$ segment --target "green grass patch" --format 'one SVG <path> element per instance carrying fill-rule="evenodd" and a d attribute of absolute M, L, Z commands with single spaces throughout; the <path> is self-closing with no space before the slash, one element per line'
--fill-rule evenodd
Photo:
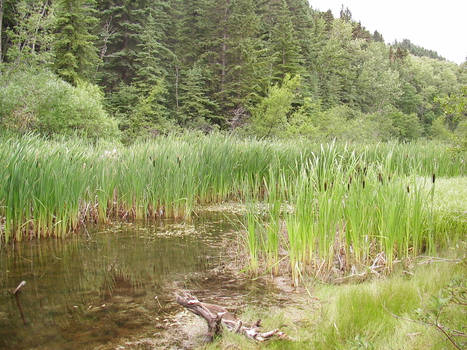
<path fill-rule="evenodd" d="M 264 319 L 264 329 L 279 327 L 289 335 L 291 339 L 287 341 L 277 340 L 262 344 L 252 342 L 241 336 L 226 333 L 213 344 L 201 348 L 208 349 L 226 349 L 230 348 L 247 349 L 394 349 L 454 349 L 443 334 L 425 320 L 433 309 L 433 301 L 441 294 L 448 295 L 453 282 L 465 292 L 465 282 L 458 282 L 465 278 L 466 268 L 465 263 L 455 263 L 442 262 L 415 267 L 411 276 L 401 272 L 384 279 L 379 279 L 359 284 L 347 285 L 316 285 L 313 292 L 319 297 L 319 301 L 308 300 L 302 295 L 296 295 L 295 303 L 284 306 L 273 307 L 269 310 L 248 309 L 241 317 L 247 320 Z M 450 301 L 440 314 L 438 322 L 446 329 L 464 331 L 466 307 Z M 466 346 L 464 337 L 454 337 L 460 346 Z"/>

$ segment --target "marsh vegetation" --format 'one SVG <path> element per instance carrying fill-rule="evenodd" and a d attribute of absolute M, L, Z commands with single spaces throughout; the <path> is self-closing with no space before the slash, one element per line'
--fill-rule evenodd
<path fill-rule="evenodd" d="M 387 44 L 378 30 L 371 33 L 342 6 L 339 18 L 314 8 L 311 0 L 234 1 L 124 0 L 0 0 L 0 302 L 0 348 L 125 348 L 195 347 L 202 343 L 181 325 L 187 316 L 178 312 L 171 294 L 175 287 L 195 289 L 195 296 L 236 309 L 244 319 L 263 317 L 265 327 L 273 329 L 287 324 L 290 339 L 265 343 L 265 348 L 368 349 L 420 349 L 464 346 L 467 209 L 467 142 L 467 63 L 457 64 L 407 40 Z M 248 349 L 261 347 L 230 334 L 216 340 L 211 347 Z M 9 294 L 23 279 L 21 300 Z M 196 319 L 187 319 L 199 330 Z M 275 302 L 264 304 L 265 295 Z"/>
<path fill-rule="evenodd" d="M 433 142 L 357 144 L 337 142 L 322 144 L 305 141 L 273 141 L 239 138 L 217 134 L 206 135 L 190 133 L 157 138 L 127 146 L 103 141 L 91 143 L 78 139 L 57 139 L 53 141 L 30 135 L 1 139 L 0 229 L 3 253 L 22 245 L 24 240 L 78 236 L 86 239 L 96 224 L 110 225 L 117 222 L 157 223 L 170 218 L 188 224 L 210 209 L 234 211 L 234 205 L 241 205 L 241 210 L 227 221 L 235 224 L 233 241 L 241 244 L 226 256 L 221 266 L 227 264 L 237 282 L 240 275 L 253 281 L 277 279 L 295 287 L 286 294 L 294 305 L 270 314 L 267 322 L 275 327 L 280 320 L 287 320 L 298 304 L 304 307 L 302 322 L 319 325 L 319 329 L 299 326 L 292 329 L 292 341 L 267 343 L 267 347 L 319 346 L 336 348 L 362 344 L 377 344 L 399 332 L 429 335 L 429 341 L 413 341 L 413 349 L 422 344 L 447 344 L 430 324 L 414 328 L 402 318 L 416 319 L 419 311 L 430 317 L 431 295 L 441 298 L 453 288 L 466 291 L 461 277 L 465 270 L 463 255 L 466 229 L 465 210 L 466 185 L 464 154 L 440 143 Z M 463 311 L 449 305 L 442 307 L 442 318 L 457 332 L 462 332 L 458 321 Z M 135 279 L 134 266 L 130 263 L 126 270 L 102 280 L 99 290 L 109 284 L 110 288 L 123 277 L 125 281 Z M 447 256 L 452 260 L 439 261 L 447 267 L 417 267 L 425 256 Z M 379 315 L 375 324 L 363 332 L 350 323 L 360 318 L 362 328 L 368 327 L 369 318 L 355 314 L 361 312 L 365 315 Z M 228 335 L 216 344 L 221 347 L 232 342 L 243 348 L 253 345 Z M 425 276 L 434 282 L 441 270 L 445 276 L 427 290 L 421 283 Z M 144 282 L 129 283 L 130 290 L 140 290 Z M 402 302 L 405 292 L 422 296 Z M 110 272 L 120 258 L 101 267 Z M 243 309 L 245 313 L 261 314 L 261 310 Z M 317 297 L 332 304 L 311 303 Z M 404 274 L 422 276 L 404 281 Z M 91 300 L 84 298 L 83 303 L 95 303 L 100 297 Z M 317 319 L 315 313 L 318 309 L 325 313 Z M 11 288 L 12 279 L 3 286 Z M 196 287 L 203 291 L 201 280 Z M 343 307 L 351 307 L 343 314 Z"/>

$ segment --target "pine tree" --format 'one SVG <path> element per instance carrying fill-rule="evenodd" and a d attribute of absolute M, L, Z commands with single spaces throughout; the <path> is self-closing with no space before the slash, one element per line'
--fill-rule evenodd
<path fill-rule="evenodd" d="M 170 24 L 167 29 L 167 47 L 173 56 L 167 58 L 167 69 L 168 73 L 167 78 L 170 95 L 170 103 L 175 115 L 180 116 L 181 112 L 180 110 L 183 98 L 182 86 L 194 65 L 204 68 L 203 75 L 210 75 L 213 63 L 213 51 L 208 48 L 212 46 L 213 19 L 208 16 L 209 6 L 213 6 L 213 0 L 192 1 L 188 2 L 181 0 L 169 0 L 168 12 Z M 203 92 L 207 95 L 212 95 L 213 86 L 217 85 L 211 76 L 208 78 L 202 78 L 209 80 L 211 84 L 204 84 L 206 91 Z"/>
<path fill-rule="evenodd" d="M 377 42 L 383 42 L 384 44 L 384 39 L 381 33 L 379 33 L 376 29 L 373 34 L 373 40 Z"/>
<path fill-rule="evenodd" d="M 232 0 L 227 26 L 228 39 L 226 43 L 226 65 L 225 78 L 223 84 L 223 89 L 218 93 L 220 106 L 224 111 L 229 111 L 242 107 L 248 108 L 253 102 L 258 100 L 259 95 L 265 90 L 269 84 L 267 74 L 269 63 L 264 44 L 259 36 L 260 26 L 260 19 L 256 12 L 255 0 Z"/>
<path fill-rule="evenodd" d="M 217 104 L 208 97 L 206 93 L 206 81 L 203 75 L 203 71 L 199 66 L 195 66 L 188 71 L 188 72 L 180 87 L 181 92 L 180 99 L 180 107 L 178 116 L 180 125 L 185 127 L 205 129 L 214 124 L 220 125 L 224 122 L 221 117 L 216 117 L 215 112 L 217 108 Z"/>
<path fill-rule="evenodd" d="M 58 9 L 55 39 L 55 57 L 54 68 L 58 75 L 67 81 L 75 85 L 79 79 L 94 80 L 98 59 L 97 50 L 94 44 L 96 37 L 91 32 L 98 20 L 94 17 L 94 2 L 90 0 L 60 0 Z"/>
<path fill-rule="evenodd" d="M 344 7 L 343 3 L 341 6 L 340 15 L 340 19 L 341 19 L 346 22 L 351 22 L 352 20 L 352 15 L 350 9 L 347 7 L 344 8 Z"/>
<path fill-rule="evenodd" d="M 140 36 L 143 31 L 143 26 L 146 16 L 143 10 L 148 7 L 149 0 L 141 0 L 137 1 L 125 0 L 100 0 L 98 6 L 100 26 L 102 35 L 100 45 L 103 63 L 99 71 L 99 77 L 107 92 L 116 91 L 117 87 L 131 84 L 136 75 L 135 62 L 137 49 L 140 44 Z"/>
<path fill-rule="evenodd" d="M 138 87 L 143 92 L 148 92 L 154 84 L 158 84 L 160 80 L 166 78 L 168 69 L 170 69 L 170 64 L 166 62 L 172 59 L 173 53 L 167 47 L 165 42 L 167 27 L 169 23 L 168 12 L 165 3 L 156 1 L 152 3 L 151 7 L 145 10 L 146 19 L 142 27 L 142 31 L 138 36 L 139 43 L 135 51 L 135 58 L 134 62 L 135 74 L 134 81 Z"/>
<path fill-rule="evenodd" d="M 148 128 L 151 124 L 159 129 L 164 125 L 169 118 L 168 97 L 168 92 L 166 80 L 167 72 L 167 63 L 173 55 L 164 42 L 166 34 L 166 29 L 169 22 L 166 3 L 161 1 L 155 1 L 145 11 L 146 16 L 142 31 L 138 37 L 139 44 L 136 50 L 134 66 L 135 68 L 135 76 L 133 84 L 137 87 L 139 99 L 135 108 L 136 112 L 134 117 L 145 122 L 141 125 Z"/>
<path fill-rule="evenodd" d="M 334 19 L 334 17 L 331 10 L 330 9 L 325 12 L 321 14 L 322 18 L 325 20 L 326 24 L 326 30 L 329 31 L 331 30 Z"/>
<path fill-rule="evenodd" d="M 358 42 L 352 41 L 352 24 L 338 19 L 333 22 L 331 31 L 328 39 L 324 41 L 324 45 L 318 53 L 316 65 L 319 82 L 319 96 L 323 103 L 323 107 L 330 108 L 341 103 L 353 105 L 357 94 L 355 90 L 355 81 L 357 74 L 357 70 L 359 63 L 360 55 Z"/>
<path fill-rule="evenodd" d="M 300 54 L 300 49 L 298 45 L 295 31 L 291 20 L 292 16 L 285 0 L 282 0 L 273 7 L 275 14 L 274 24 L 269 37 L 269 49 L 270 53 L 273 58 L 273 67 L 272 80 L 275 82 L 281 82 L 286 74 L 293 76 L 301 73 L 302 69 L 301 64 L 302 58 Z"/>
<path fill-rule="evenodd" d="M 313 95 L 314 87 L 313 89 L 314 79 L 313 72 L 309 68 L 313 65 L 312 48 L 313 41 L 312 36 L 314 26 L 313 17 L 313 12 L 308 1 L 306 0 L 287 0 L 289 9 L 294 19 L 293 21 L 294 28 L 300 49 L 301 58 L 300 63 L 303 68 L 300 73 L 301 79 L 301 83 L 302 95 L 309 97 Z"/>

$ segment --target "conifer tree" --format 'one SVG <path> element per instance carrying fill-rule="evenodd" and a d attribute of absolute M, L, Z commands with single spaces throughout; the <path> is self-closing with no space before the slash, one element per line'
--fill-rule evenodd
<path fill-rule="evenodd" d="M 377 42 L 383 42 L 384 44 L 384 39 L 381 33 L 379 33 L 376 29 L 373 34 L 373 40 Z"/>
<path fill-rule="evenodd" d="M 170 21 L 168 14 L 167 8 L 165 3 L 161 1 L 154 1 L 149 8 L 145 9 L 145 21 L 142 27 L 142 31 L 138 36 L 138 43 L 135 53 L 135 61 L 134 65 L 135 71 L 135 76 L 134 80 L 138 86 L 142 91 L 147 92 L 151 85 L 155 84 L 167 76 L 167 72 L 170 67 L 169 61 L 173 58 L 173 54 L 166 44 L 166 37 L 167 27 Z"/>
<path fill-rule="evenodd" d="M 79 79 L 94 80 L 95 73 L 98 60 L 97 50 L 94 44 L 96 36 L 91 33 L 98 20 L 94 16 L 94 2 L 91 0 L 59 0 L 55 39 L 55 57 L 54 68 L 57 74 L 67 81 L 76 85 Z"/>
<path fill-rule="evenodd" d="M 314 26 L 313 19 L 313 13 L 309 3 L 307 0 L 287 0 L 288 5 L 290 12 L 294 18 L 293 25 L 300 49 L 301 58 L 300 63 L 303 68 L 300 73 L 301 79 L 301 83 L 302 95 L 307 96 L 311 96 L 313 93 L 313 71 L 309 68 L 313 65 L 312 50 L 312 42 L 313 44 L 312 34 Z"/>
<path fill-rule="evenodd" d="M 140 43 L 141 45 L 140 36 L 144 31 L 143 24 L 146 18 L 146 13 L 142 10 L 148 7 L 149 0 L 129 1 L 131 0 L 101 0 L 98 5 L 100 26 L 101 31 L 107 31 L 108 37 L 105 46 L 105 54 L 102 56 L 103 64 L 99 72 L 100 80 L 105 87 L 106 91 L 115 91 L 118 87 L 131 84 L 136 74 L 135 66 L 136 52 Z M 104 42 L 99 44 L 103 48 Z"/>
<path fill-rule="evenodd" d="M 216 117 L 214 112 L 217 108 L 217 104 L 208 97 L 206 93 L 206 80 L 203 75 L 203 71 L 199 66 L 195 66 L 187 72 L 186 76 L 181 85 L 180 106 L 178 117 L 179 122 L 181 126 L 204 129 L 209 128 L 209 124 L 215 124 L 220 125 L 224 122 L 221 117 Z"/>
<path fill-rule="evenodd" d="M 245 107 L 258 100 L 258 96 L 265 90 L 269 84 L 268 75 L 268 66 L 270 63 L 266 54 L 265 45 L 259 36 L 260 26 L 260 19 L 256 12 L 255 0 L 232 0 L 229 18 L 227 23 L 228 37 L 226 52 L 226 59 L 227 63 L 223 90 L 219 92 L 221 105 L 222 109 L 230 110 L 234 108 Z"/>
<path fill-rule="evenodd" d="M 297 43 L 297 39 L 293 24 L 291 20 L 292 16 L 285 0 L 282 0 L 272 8 L 275 12 L 275 22 L 270 34 L 269 41 L 269 48 L 271 55 L 274 59 L 273 64 L 273 70 L 272 77 L 274 82 L 281 82 L 287 73 L 292 76 L 301 73 L 302 68 L 300 64 L 302 60 L 300 53 L 300 49 Z"/>
<path fill-rule="evenodd" d="M 154 1 L 149 8 L 145 9 L 146 17 L 141 33 L 137 39 L 140 43 L 135 51 L 135 76 L 133 84 L 136 86 L 138 92 L 139 100 L 136 107 L 137 113 L 137 117 L 143 120 L 148 124 L 161 125 L 169 118 L 168 99 L 168 92 L 166 80 L 167 72 L 167 66 L 166 62 L 171 58 L 172 54 L 165 44 L 166 28 L 168 24 L 168 13 L 165 2 L 160 1 Z"/>

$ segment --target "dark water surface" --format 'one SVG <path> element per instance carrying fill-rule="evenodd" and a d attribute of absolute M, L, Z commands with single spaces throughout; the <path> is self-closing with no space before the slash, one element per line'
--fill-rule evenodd
<path fill-rule="evenodd" d="M 264 285 L 256 281 L 240 281 L 222 272 L 223 266 L 232 259 L 232 249 L 237 243 L 238 237 L 231 221 L 221 214 L 210 214 L 195 218 L 192 222 L 163 221 L 149 226 L 124 224 L 62 240 L 46 240 L 20 243 L 0 250 L 0 349 L 97 349 L 124 348 L 117 345 L 123 340 L 146 336 L 155 337 L 166 329 L 172 315 L 181 311 L 174 301 L 174 292 L 181 288 L 188 288 L 202 298 L 228 304 L 228 300 L 256 300 L 265 294 Z M 22 280 L 27 281 L 19 296 L 19 305 L 11 293 Z M 21 318 L 20 307 L 25 319 Z"/>

